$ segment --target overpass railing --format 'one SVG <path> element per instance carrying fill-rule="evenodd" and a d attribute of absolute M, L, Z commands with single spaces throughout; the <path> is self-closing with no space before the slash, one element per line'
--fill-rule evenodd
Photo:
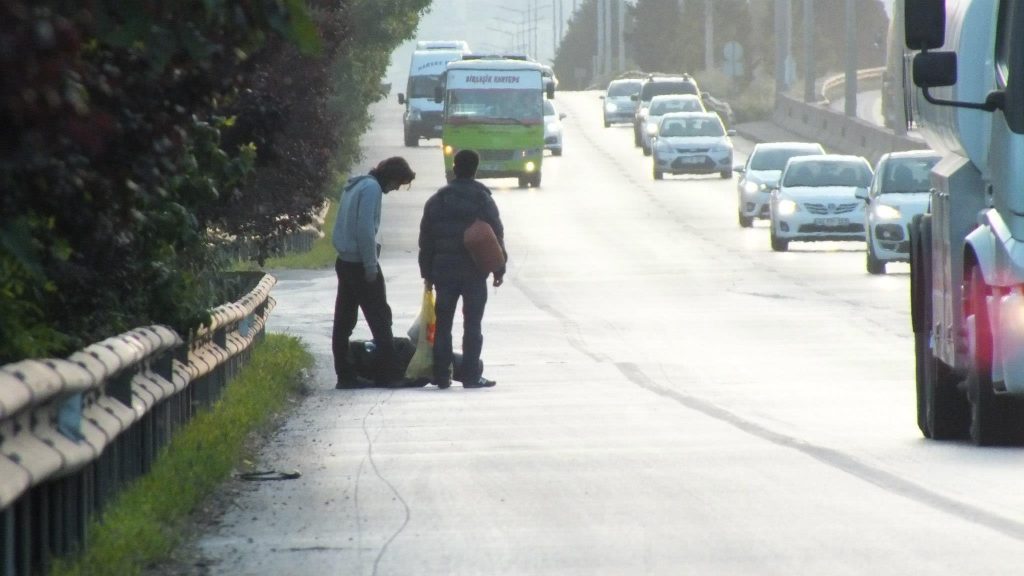
<path fill-rule="evenodd" d="M 125 485 L 148 472 L 170 438 L 199 411 L 217 401 L 226 385 L 249 360 L 253 343 L 263 338 L 267 319 L 275 303 L 269 292 L 277 280 L 266 274 L 239 300 L 211 309 L 212 321 L 185 340 L 165 325 L 142 327 L 91 345 L 64 359 L 33 359 L 0 366 L 0 574 L 27 575 L 47 572 L 54 558 L 83 549 L 87 538 L 88 524 Z"/>

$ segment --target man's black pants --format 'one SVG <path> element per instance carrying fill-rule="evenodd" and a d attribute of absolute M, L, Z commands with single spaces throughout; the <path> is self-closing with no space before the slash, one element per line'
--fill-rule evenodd
<path fill-rule="evenodd" d="M 487 277 L 474 275 L 456 279 L 435 279 L 436 298 L 435 303 L 436 325 L 435 340 L 433 350 L 434 374 L 435 382 L 450 380 L 449 369 L 453 361 L 453 341 L 452 333 L 455 313 L 460 295 L 463 300 L 463 307 L 462 382 L 476 382 L 480 377 L 480 358 L 483 344 L 482 321 L 487 300 Z"/>
<path fill-rule="evenodd" d="M 384 277 L 379 265 L 376 282 L 368 283 L 365 278 L 365 269 L 362 263 L 347 262 L 337 259 L 335 267 L 338 280 L 338 288 L 335 306 L 332 343 L 335 371 L 340 381 L 354 380 L 356 375 L 349 355 L 349 340 L 356 325 L 358 310 L 362 310 L 371 332 L 376 350 L 377 365 L 374 370 L 375 380 L 378 384 L 386 384 L 398 376 L 394 372 L 394 341 L 392 329 L 392 311 L 387 301 Z"/>

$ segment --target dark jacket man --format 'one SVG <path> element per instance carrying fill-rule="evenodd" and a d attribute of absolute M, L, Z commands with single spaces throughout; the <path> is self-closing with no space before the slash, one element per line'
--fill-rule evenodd
<path fill-rule="evenodd" d="M 459 297 L 463 299 L 464 326 L 463 343 L 463 386 L 469 388 L 494 386 L 495 382 L 482 377 L 479 366 L 483 340 L 482 320 L 487 299 L 487 274 L 478 270 L 463 243 L 463 235 L 467 227 L 478 218 L 488 223 L 493 229 L 504 252 L 504 230 L 497 207 L 488 188 L 474 179 L 480 157 L 470 149 L 456 153 L 453 170 L 455 178 L 431 197 L 425 204 L 419 235 L 419 267 L 427 288 L 436 288 L 436 312 L 437 320 L 434 348 L 434 383 L 440 388 L 450 387 L 453 356 L 451 332 Z M 503 266 L 494 276 L 493 286 L 501 286 L 506 271 Z"/>

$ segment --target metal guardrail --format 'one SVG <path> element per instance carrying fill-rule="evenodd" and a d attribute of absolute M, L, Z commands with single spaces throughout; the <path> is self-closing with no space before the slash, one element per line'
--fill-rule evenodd
<path fill-rule="evenodd" d="M 225 386 L 250 359 L 252 343 L 263 339 L 267 319 L 276 302 L 269 294 L 277 279 L 265 274 L 254 289 L 237 301 L 211 309 L 212 323 L 193 334 L 187 343 L 167 326 L 152 326 L 139 328 L 89 346 L 64 359 L 25 360 L 0 367 L 0 574 L 13 576 L 46 573 L 55 558 L 84 548 L 88 524 L 127 483 L 149 472 L 160 451 L 180 427 L 219 398 Z"/>
<path fill-rule="evenodd" d="M 775 124 L 800 137 L 823 144 L 827 151 L 862 155 L 874 165 L 884 153 L 905 150 L 924 149 L 928 146 L 922 141 L 904 135 L 900 135 L 886 128 L 830 110 L 824 105 L 807 103 L 785 95 L 777 95 L 772 119 Z"/>

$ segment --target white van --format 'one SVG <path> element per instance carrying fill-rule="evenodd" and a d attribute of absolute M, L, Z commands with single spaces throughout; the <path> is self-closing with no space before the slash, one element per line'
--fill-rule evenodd
<path fill-rule="evenodd" d="M 411 147 L 417 146 L 420 138 L 440 138 L 442 127 L 442 104 L 435 102 L 435 87 L 439 86 L 441 76 L 449 62 L 462 59 L 464 55 L 469 53 L 468 44 L 464 41 L 419 41 L 411 59 L 406 92 L 398 94 L 398 102 L 406 106 L 403 118 L 404 128 L 404 145 Z"/>

